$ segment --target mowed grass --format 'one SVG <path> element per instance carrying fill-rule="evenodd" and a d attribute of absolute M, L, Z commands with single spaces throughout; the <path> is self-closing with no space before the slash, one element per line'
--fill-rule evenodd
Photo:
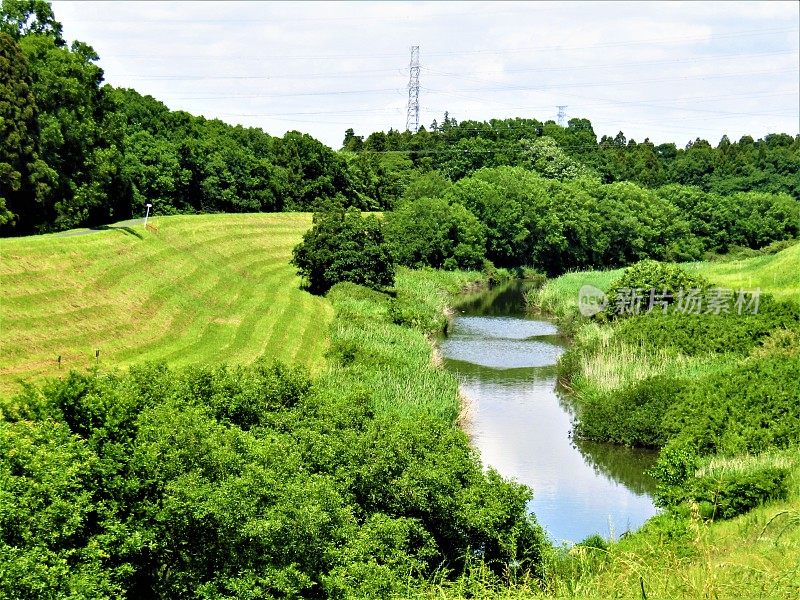
<path fill-rule="evenodd" d="M 760 290 L 764 293 L 769 293 L 780 299 L 800 301 L 800 242 L 775 254 L 761 256 L 728 262 L 697 262 L 680 265 L 688 271 L 701 274 L 714 283 L 718 285 L 732 289 Z"/>
<path fill-rule="evenodd" d="M 299 289 L 299 279 L 290 263 L 292 249 L 311 225 L 311 214 L 270 214 L 157 217 L 158 232 L 146 231 L 141 224 L 68 237 L 49 235 L 0 240 L 0 392 L 7 393 L 19 387 L 19 381 L 54 376 L 71 369 L 84 369 L 98 363 L 101 368 L 121 367 L 139 361 L 156 360 L 175 365 L 222 362 L 248 363 L 262 356 L 305 365 L 316 371 L 322 366 L 333 312 L 329 302 Z"/>
<path fill-rule="evenodd" d="M 761 256 L 726 262 L 714 262 L 702 261 L 677 264 L 686 271 L 704 276 L 714 285 L 734 290 L 759 290 L 763 293 L 768 293 L 781 300 L 793 300 L 800 303 L 800 242 L 775 254 Z M 585 285 L 590 285 L 605 291 L 609 290 L 613 282 L 621 276 L 624 269 L 619 269 L 570 272 L 549 281 L 540 289 L 530 293 L 528 299 L 529 303 L 542 311 L 560 317 L 577 312 L 579 289 Z"/>

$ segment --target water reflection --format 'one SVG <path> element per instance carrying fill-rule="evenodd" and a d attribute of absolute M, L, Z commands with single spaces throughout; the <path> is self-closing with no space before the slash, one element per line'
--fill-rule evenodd
<path fill-rule="evenodd" d="M 471 297 L 460 306 L 448 336 L 440 345 L 446 367 L 459 375 L 463 392 L 473 403 L 470 434 L 486 465 L 535 489 L 531 509 L 555 541 L 578 541 L 595 532 L 608 537 L 637 527 L 656 512 L 651 499 L 652 481 L 642 473 L 653 462 L 653 454 L 607 445 L 573 441 L 570 436 L 572 419 L 568 404 L 556 392 L 555 362 L 565 347 L 553 325 L 545 321 L 526 318 L 522 311 L 522 289 L 516 284 Z"/>

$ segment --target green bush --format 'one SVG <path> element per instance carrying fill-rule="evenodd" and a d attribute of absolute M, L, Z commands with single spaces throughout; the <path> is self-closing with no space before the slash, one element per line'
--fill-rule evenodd
<path fill-rule="evenodd" d="M 746 355 L 765 341 L 775 330 L 794 329 L 800 327 L 800 309 L 797 304 L 775 301 L 769 294 L 760 297 L 758 313 L 754 314 L 744 310 L 739 315 L 734 308 L 729 313 L 715 314 L 698 314 L 671 312 L 665 315 L 658 311 L 622 320 L 616 326 L 614 332 L 615 338 L 631 344 L 638 344 L 648 348 L 671 348 L 685 355 L 693 356 L 708 353 L 731 353 Z"/>
<path fill-rule="evenodd" d="M 595 392 L 579 396 L 578 421 L 575 428 L 576 435 L 594 440 L 624 444 L 629 446 L 660 447 L 667 441 L 668 437 L 662 422 L 669 408 L 674 404 L 679 402 L 686 383 L 669 376 L 654 376 L 638 382 L 630 387 L 607 394 Z"/>
<path fill-rule="evenodd" d="M 795 462 L 770 454 L 742 458 L 701 460 L 693 450 L 674 442 L 665 448 L 651 473 L 658 481 L 656 503 L 661 507 L 684 511 L 687 503 L 697 503 L 701 516 L 707 519 L 728 519 L 747 512 L 767 501 L 785 499 L 788 492 L 788 480 Z"/>
<path fill-rule="evenodd" d="M 691 480 L 689 497 L 699 504 L 702 516 L 711 519 L 729 519 L 746 512 L 768 501 L 784 499 L 788 493 L 787 483 L 788 473 L 786 469 L 766 467 L 756 471 L 743 473 L 736 472 L 704 475 Z"/>
<path fill-rule="evenodd" d="M 337 283 L 347 281 L 378 289 L 392 285 L 394 281 L 394 261 L 388 247 L 384 241 L 383 225 L 375 216 L 362 217 L 357 209 L 334 208 L 324 213 L 315 213 L 313 227 L 305 234 L 302 242 L 294 249 L 292 262 L 305 280 L 309 290 L 320 295 Z"/>
<path fill-rule="evenodd" d="M 710 283 L 701 276 L 690 274 L 676 265 L 670 264 L 648 259 L 640 261 L 624 270 L 622 276 L 609 285 L 606 315 L 610 317 L 627 316 L 646 312 L 649 306 L 651 289 L 655 294 L 663 294 L 663 300 L 668 305 L 672 305 L 681 289 L 685 292 L 695 289 L 704 294 Z M 656 305 L 653 312 L 662 312 L 661 308 Z M 636 298 L 631 294 L 635 291 L 638 293 Z"/>
<path fill-rule="evenodd" d="M 700 454 L 707 455 L 718 453 L 729 455 L 763 452 L 773 448 L 785 448 L 800 442 L 800 356 L 776 355 L 750 358 L 735 367 L 698 378 L 686 386 L 680 402 L 673 404 L 664 416 L 664 426 L 669 438 L 696 449 Z"/>
<path fill-rule="evenodd" d="M 663 508 L 680 505 L 687 497 L 687 482 L 694 474 L 700 462 L 700 458 L 695 450 L 688 446 L 672 443 L 664 447 L 660 452 L 658 461 L 648 473 L 656 480 L 657 486 L 654 498 L 656 505 Z"/>

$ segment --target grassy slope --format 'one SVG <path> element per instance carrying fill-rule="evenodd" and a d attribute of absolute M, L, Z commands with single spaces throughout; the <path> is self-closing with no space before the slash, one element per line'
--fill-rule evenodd
<path fill-rule="evenodd" d="M 70 237 L 42 236 L 0 240 L 0 393 L 14 390 L 18 379 L 58 374 L 57 356 L 61 354 L 64 370 L 92 366 L 96 349 L 100 349 L 100 366 L 115 367 L 143 360 L 164 360 L 174 365 L 221 361 L 247 363 L 262 355 L 306 364 L 313 368 L 321 367 L 333 310 L 327 301 L 298 290 L 298 278 L 289 262 L 291 250 L 311 224 L 310 214 L 258 214 L 161 217 L 157 234 L 143 229 L 141 225 Z"/>
<path fill-rule="evenodd" d="M 728 262 L 715 263 L 701 262 L 682 265 L 688 271 L 700 273 L 712 282 L 733 289 L 752 289 L 759 288 L 764 292 L 768 292 L 781 299 L 791 299 L 800 300 L 800 244 L 796 244 L 776 254 Z"/>
<path fill-rule="evenodd" d="M 681 263 L 680 266 L 688 271 L 702 275 L 715 284 L 735 290 L 742 289 L 751 290 L 760 289 L 762 293 L 769 293 L 780 299 L 793 299 L 800 302 L 800 242 L 776 254 L 761 256 L 728 262 L 705 262 Z M 578 291 L 584 285 L 591 285 L 606 291 L 614 280 L 621 276 L 623 269 L 614 270 L 570 272 L 547 282 L 533 300 L 542 310 L 561 316 L 568 312 L 577 310 Z"/>

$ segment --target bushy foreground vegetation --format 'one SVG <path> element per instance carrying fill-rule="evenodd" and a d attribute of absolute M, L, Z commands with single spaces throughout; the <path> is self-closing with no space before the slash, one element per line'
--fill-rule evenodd
<path fill-rule="evenodd" d="M 436 576 L 448 578 L 462 573 L 466 564 L 479 560 L 500 577 L 511 565 L 538 578 L 546 542 L 542 531 L 525 509 L 530 490 L 484 471 L 465 434 L 456 426 L 458 399 L 455 378 L 431 364 L 431 348 L 425 336 L 443 328 L 446 298 L 479 275 L 401 272 L 395 297 L 345 282 L 334 287 L 328 296 L 336 312 L 330 353 L 332 369 L 312 381 L 302 369 L 261 362 L 249 367 L 199 367 L 176 370 L 155 362 L 117 374 L 70 374 L 3 401 L 0 437 L 4 459 L 0 476 L 0 587 L 7 598 L 104 598 L 382 597 L 405 592 Z"/>

